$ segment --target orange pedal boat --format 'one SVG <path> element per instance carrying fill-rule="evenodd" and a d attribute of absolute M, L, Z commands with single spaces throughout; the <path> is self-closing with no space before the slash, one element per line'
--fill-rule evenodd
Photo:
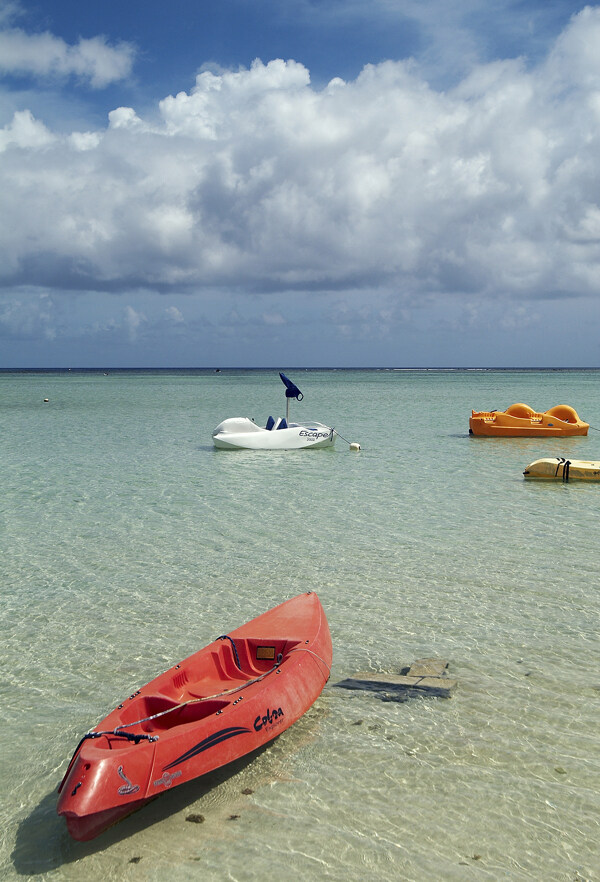
<path fill-rule="evenodd" d="M 542 413 L 538 413 L 526 404 L 518 403 L 512 405 L 505 411 L 477 412 L 473 410 L 469 422 L 469 433 L 478 436 L 511 437 L 559 437 L 588 435 L 589 424 L 581 420 L 574 408 L 564 404 L 556 406 Z"/>
<path fill-rule="evenodd" d="M 75 839 L 85 841 L 93 838 L 167 789 L 196 778 L 249 753 L 275 738 L 303 715 L 318 697 L 330 675 L 332 647 L 328 623 L 318 596 L 311 592 L 297 596 L 223 636 L 162 674 L 131 695 L 81 739 L 59 788 L 58 814 L 65 817 L 68 830 Z"/>

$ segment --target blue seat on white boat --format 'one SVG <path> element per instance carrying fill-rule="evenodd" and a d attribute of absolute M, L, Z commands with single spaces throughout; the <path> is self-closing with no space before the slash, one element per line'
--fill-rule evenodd
<path fill-rule="evenodd" d="M 271 416 L 269 416 L 265 428 L 268 430 L 272 430 L 275 424 L 275 419 Z"/>
<path fill-rule="evenodd" d="M 277 429 L 284 429 L 288 428 L 287 422 L 285 418 L 282 418 L 279 422 L 277 426 Z"/>

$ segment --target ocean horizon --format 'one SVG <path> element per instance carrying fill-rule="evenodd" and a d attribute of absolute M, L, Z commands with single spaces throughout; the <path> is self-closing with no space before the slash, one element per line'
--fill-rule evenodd
<path fill-rule="evenodd" d="M 195 366 L 178 367 L 174 366 L 106 366 L 80 367 L 0 367 L 0 373 L 11 373 L 96 372 L 115 371 L 122 372 L 131 371 L 150 372 L 154 371 L 175 372 L 182 372 L 269 371 L 289 370 L 334 372 L 339 371 L 467 371 L 515 371 L 519 372 L 552 371 L 599 371 L 600 366 L 474 366 L 384 366 L 287 366 L 223 366 L 215 365 L 199 367 Z"/>

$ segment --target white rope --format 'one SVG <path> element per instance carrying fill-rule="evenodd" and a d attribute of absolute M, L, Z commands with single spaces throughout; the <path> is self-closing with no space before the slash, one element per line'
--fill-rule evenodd
<path fill-rule="evenodd" d="M 312 655 L 322 663 L 325 667 L 329 673 L 327 678 L 328 680 L 331 673 L 331 667 L 318 655 L 313 651 L 307 648 L 303 647 L 296 647 L 298 648 L 291 649 L 288 653 L 297 652 L 306 652 Z"/>

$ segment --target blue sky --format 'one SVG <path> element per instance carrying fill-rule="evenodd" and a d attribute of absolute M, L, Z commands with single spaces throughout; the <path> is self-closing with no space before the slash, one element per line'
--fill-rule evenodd
<path fill-rule="evenodd" d="M 600 366 L 600 7 L 558 0 L 462 0 L 274 0 L 130 1 L 124 4 L 56 0 L 52 3 L 0 2 L 0 367 L 209 366 Z"/>

